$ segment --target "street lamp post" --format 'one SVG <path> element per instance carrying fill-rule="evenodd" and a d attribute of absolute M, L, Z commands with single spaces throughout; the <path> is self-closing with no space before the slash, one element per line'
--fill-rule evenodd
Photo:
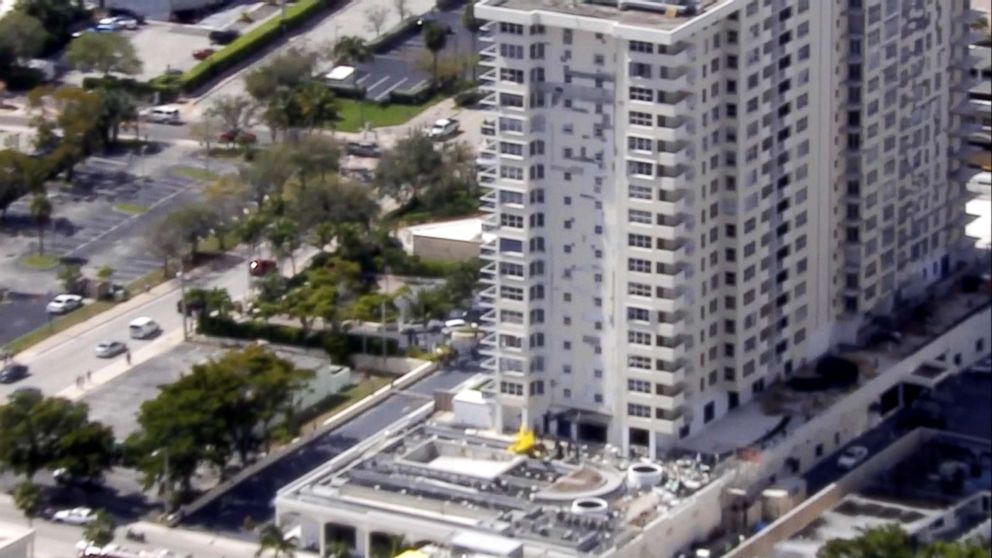
<path fill-rule="evenodd" d="M 180 300 L 182 317 L 183 339 L 188 341 L 188 326 L 187 328 L 188 312 L 186 298 L 186 296 L 184 265 L 182 261 L 180 263 L 180 269 L 176 276 L 180 281 L 181 300 Z"/>

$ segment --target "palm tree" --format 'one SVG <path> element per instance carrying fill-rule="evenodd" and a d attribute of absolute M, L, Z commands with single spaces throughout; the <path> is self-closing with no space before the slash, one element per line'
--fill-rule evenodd
<path fill-rule="evenodd" d="M 353 64 L 368 61 L 372 55 L 371 49 L 365 40 L 355 36 L 346 36 L 340 38 L 333 47 L 332 52 L 336 64 Z"/>
<path fill-rule="evenodd" d="M 39 249 L 39 254 L 44 254 L 44 239 L 43 241 L 44 230 L 51 221 L 52 211 L 52 205 L 47 196 L 44 192 L 37 192 L 32 198 L 29 208 L 30 213 L 38 229 Z"/>
<path fill-rule="evenodd" d="M 446 46 L 447 36 L 445 30 L 435 22 L 429 21 L 424 24 L 422 31 L 423 38 L 426 48 L 430 51 L 432 58 L 432 73 L 435 87 L 437 85 L 438 77 L 437 67 L 438 65 L 438 55 L 442 49 Z"/>
<path fill-rule="evenodd" d="M 478 19 L 474 16 L 474 2 L 469 2 L 465 7 L 462 16 L 462 24 L 471 35 L 472 39 L 472 52 L 475 53 L 479 51 L 476 47 L 477 35 L 482 26 L 482 21 Z M 476 64 L 472 64 L 472 80 L 476 80 Z"/>
<path fill-rule="evenodd" d="M 259 557 L 268 552 L 274 558 L 294 558 L 295 545 L 292 540 L 287 539 L 286 535 L 280 527 L 274 523 L 265 526 L 261 531 L 259 535 L 259 548 L 254 557 Z"/>

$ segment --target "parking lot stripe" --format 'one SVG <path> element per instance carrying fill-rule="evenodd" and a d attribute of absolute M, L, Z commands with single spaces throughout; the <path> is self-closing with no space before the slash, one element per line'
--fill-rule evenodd
<path fill-rule="evenodd" d="M 374 100 L 379 101 L 385 99 L 389 94 L 391 92 L 410 79 L 408 78 L 403 78 L 403 79 L 395 83 L 388 87 L 381 93 L 377 95 Z"/>
<path fill-rule="evenodd" d="M 67 257 L 72 256 L 76 253 L 115 231 L 117 229 L 125 225 L 131 221 L 140 218 L 143 214 L 137 214 L 125 219 L 91 239 L 88 240 L 62 257 Z M 149 212 L 156 207 L 165 203 L 183 192 L 183 190 L 178 190 L 167 195 L 151 204 L 148 208 Z"/>
<path fill-rule="evenodd" d="M 391 76 L 385 76 L 374 84 L 367 88 L 367 91 L 370 91 L 374 89 L 384 82 L 389 80 Z"/>

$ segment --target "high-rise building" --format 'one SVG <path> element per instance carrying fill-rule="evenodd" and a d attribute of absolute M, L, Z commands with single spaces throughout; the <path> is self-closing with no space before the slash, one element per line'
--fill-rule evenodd
<path fill-rule="evenodd" d="M 966 144 L 957 130 L 967 109 L 969 22 L 974 15 L 964 0 L 481 0 L 475 15 L 487 21 L 481 58 L 488 117 L 479 161 L 487 230 L 497 237 L 483 246 L 484 355 L 499 384 L 497 424 L 507 432 L 525 424 L 544 432 L 658 451 L 676 443 L 839 344 L 854 342 L 895 305 L 952 272 L 963 248 Z"/>

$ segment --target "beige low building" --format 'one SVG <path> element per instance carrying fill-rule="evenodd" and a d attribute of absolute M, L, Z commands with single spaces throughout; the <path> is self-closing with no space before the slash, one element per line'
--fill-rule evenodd
<path fill-rule="evenodd" d="M 0 558 L 32 558 L 34 555 L 34 530 L 0 522 Z"/>
<path fill-rule="evenodd" d="M 455 261 L 469 260 L 478 257 L 483 235 L 482 219 L 478 217 L 409 226 L 399 230 L 398 237 L 405 251 L 409 254 L 414 255 L 426 260 Z"/>

